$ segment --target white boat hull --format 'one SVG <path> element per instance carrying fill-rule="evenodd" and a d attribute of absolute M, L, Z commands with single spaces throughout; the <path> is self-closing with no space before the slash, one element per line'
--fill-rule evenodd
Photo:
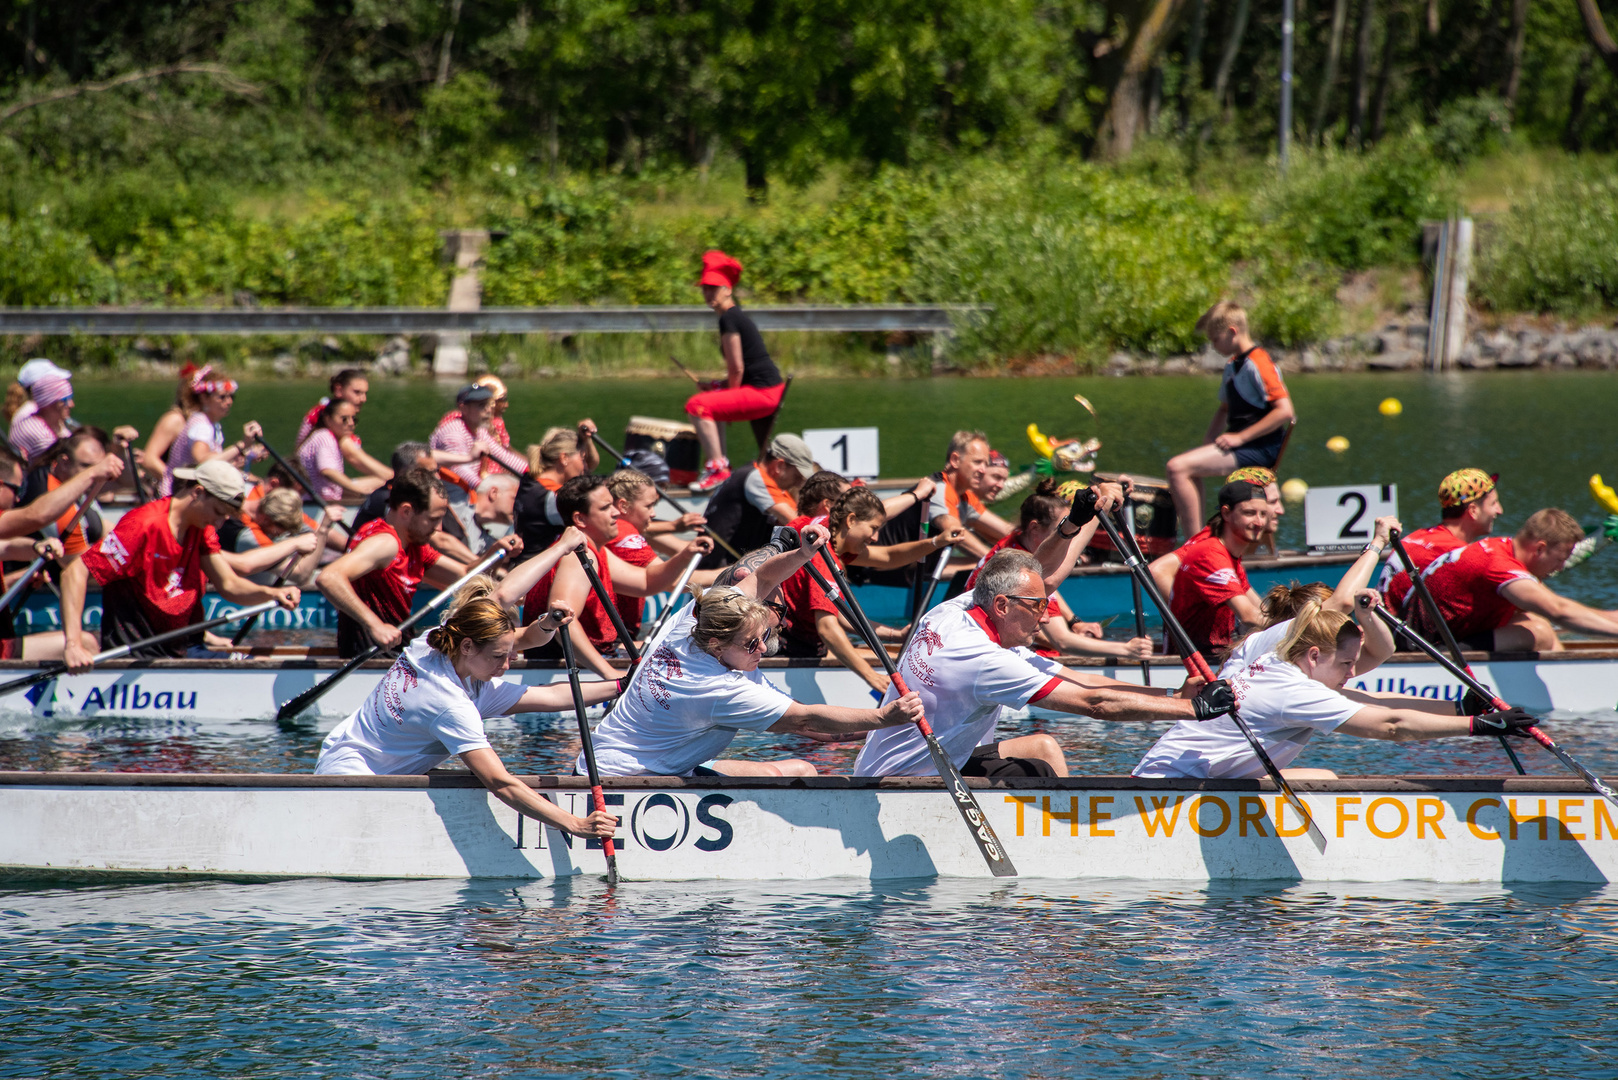
<path fill-rule="evenodd" d="M 0 697 L 0 730 L 25 730 L 107 718 L 160 721 L 224 722 L 273 720 L 280 705 L 331 674 L 338 661 L 174 661 L 110 663 L 87 674 L 59 679 Z M 1586 714 L 1612 711 L 1618 701 L 1618 650 L 1581 650 L 1533 659 L 1479 658 L 1472 663 L 1476 674 L 1509 701 L 1537 713 Z M 765 661 L 767 677 L 799 701 L 868 708 L 876 698 L 860 677 L 834 663 Z M 1456 701 L 1462 686 L 1437 665 L 1413 655 L 1397 657 L 1368 676 L 1349 682 L 1351 687 Z M 352 673 L 311 707 L 300 723 L 324 731 L 360 707 L 388 666 L 379 660 Z M 565 671 L 552 664 L 518 664 L 506 676 L 507 681 L 527 685 L 547 685 L 565 680 Z M 1074 666 L 1126 682 L 1141 683 L 1139 665 L 1074 661 Z M 1185 675 L 1180 665 L 1163 657 L 1152 665 L 1153 686 L 1180 686 Z M 0 682 L 37 670 L 14 662 L 0 662 Z"/>
<path fill-rule="evenodd" d="M 979 784 L 978 799 L 1022 876 L 1049 878 L 1458 882 L 1607 881 L 1618 878 L 1618 807 L 1560 778 L 1360 778 L 1298 785 L 1329 840 L 1318 852 L 1292 813 L 1276 795 L 1253 782 L 1205 783 L 1142 781 L 1125 776 Z M 4 773 L 0 779 L 0 872 L 8 876 L 141 876 L 409 878 L 554 878 L 605 873 L 602 850 L 520 818 L 463 774 L 392 778 Z M 607 798 L 621 818 L 618 866 L 626 880 L 795 880 L 829 878 L 985 877 L 988 871 L 949 799 L 934 780 L 868 780 L 829 777 L 803 781 L 637 779 L 613 782 Z M 539 777 L 529 781 L 565 808 L 583 813 L 588 794 L 579 778 Z"/>

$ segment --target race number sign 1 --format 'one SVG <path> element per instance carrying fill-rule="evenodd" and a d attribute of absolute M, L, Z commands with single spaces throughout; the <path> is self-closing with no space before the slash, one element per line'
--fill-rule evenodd
<path fill-rule="evenodd" d="M 821 468 L 852 478 L 876 479 L 879 475 L 879 429 L 874 427 L 842 429 L 808 429 L 803 432 L 803 438 Z"/>
<path fill-rule="evenodd" d="M 1375 519 L 1382 516 L 1397 516 L 1397 499 L 1396 484 L 1309 488 L 1305 498 L 1306 543 L 1313 550 L 1332 550 L 1359 549 L 1369 542 L 1373 534 Z"/>

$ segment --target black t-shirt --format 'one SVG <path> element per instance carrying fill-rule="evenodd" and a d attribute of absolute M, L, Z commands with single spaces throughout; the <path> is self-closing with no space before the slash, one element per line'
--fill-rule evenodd
<path fill-rule="evenodd" d="M 751 318 L 741 310 L 740 305 L 735 305 L 719 314 L 718 328 L 721 339 L 728 334 L 739 334 L 744 368 L 741 385 L 762 388 L 767 388 L 782 384 L 784 380 L 770 356 L 759 331 Z"/>
<path fill-rule="evenodd" d="M 523 540 L 523 550 L 510 564 L 516 565 L 544 551 L 559 538 L 565 527 L 555 500 L 555 494 L 526 473 L 519 479 L 519 487 L 514 503 L 514 532 Z"/>
<path fill-rule="evenodd" d="M 351 536 L 371 521 L 386 516 L 387 504 L 391 494 L 391 480 L 371 492 L 362 503 L 357 512 L 350 535 Z"/>

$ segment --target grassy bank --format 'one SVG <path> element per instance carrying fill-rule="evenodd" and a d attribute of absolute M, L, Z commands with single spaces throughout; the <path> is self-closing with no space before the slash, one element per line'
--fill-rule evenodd
<path fill-rule="evenodd" d="M 560 175 L 508 164 L 433 184 L 316 176 L 300 189 L 252 190 L 143 171 L 72 181 L 22 171 L 0 182 L 0 302 L 11 304 L 285 305 L 441 305 L 450 273 L 439 259 L 439 228 L 482 226 L 502 231 L 483 268 L 485 304 L 691 303 L 697 253 L 721 246 L 743 260 L 751 299 L 780 302 L 977 302 L 995 305 L 994 318 L 962 329 L 950 349 L 954 366 L 981 371 L 1047 357 L 1084 371 L 1117 349 L 1163 356 L 1195 350 L 1194 319 L 1216 297 L 1236 294 L 1249 304 L 1260 337 L 1290 347 L 1365 328 L 1390 310 L 1421 302 L 1419 222 L 1459 210 L 1481 211 L 1485 223 L 1473 298 L 1490 315 L 1541 311 L 1581 320 L 1618 309 L 1618 184 L 1609 159 L 1519 149 L 1451 168 L 1420 133 L 1386 141 L 1369 153 L 1303 152 L 1283 181 L 1268 161 L 1244 158 L 1188 160 L 1169 147 L 1138 154 L 1123 168 L 1052 156 L 968 159 L 952 166 L 833 176 L 758 205 L 747 202 L 737 167 L 627 179 Z M 86 365 L 132 370 L 143 359 L 280 360 L 282 371 L 373 354 L 378 341 L 217 338 L 173 341 L 3 340 L 0 363 L 47 351 Z M 518 371 L 596 374 L 660 366 L 667 351 L 711 368 L 713 344 L 699 335 L 606 336 L 574 340 L 487 338 L 476 343 L 486 366 Z M 906 340 L 854 335 L 782 335 L 776 346 L 797 369 L 863 373 L 930 370 L 931 350 Z"/>

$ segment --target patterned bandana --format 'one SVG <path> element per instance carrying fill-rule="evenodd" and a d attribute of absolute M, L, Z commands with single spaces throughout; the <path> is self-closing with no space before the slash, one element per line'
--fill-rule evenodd
<path fill-rule="evenodd" d="M 1276 474 L 1268 468 L 1254 466 L 1238 468 L 1228 476 L 1226 482 L 1244 481 L 1259 487 L 1267 487 L 1277 482 Z"/>
<path fill-rule="evenodd" d="M 240 385 L 235 380 L 219 377 L 209 364 L 197 370 L 191 377 L 191 391 L 196 394 L 234 394 Z"/>
<path fill-rule="evenodd" d="M 1076 493 L 1089 485 L 1077 480 L 1070 480 L 1061 484 L 1056 491 L 1057 497 L 1065 501 L 1071 502 Z"/>
<path fill-rule="evenodd" d="M 1476 468 L 1465 468 L 1451 473 L 1442 480 L 1438 489 L 1441 508 L 1447 508 L 1464 505 L 1482 498 L 1495 489 L 1498 473 L 1492 476 Z"/>

